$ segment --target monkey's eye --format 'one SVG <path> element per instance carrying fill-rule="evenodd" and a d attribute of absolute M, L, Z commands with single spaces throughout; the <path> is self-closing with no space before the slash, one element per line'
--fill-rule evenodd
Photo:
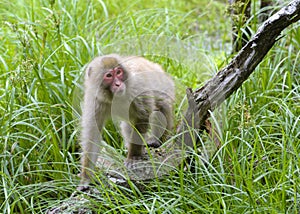
<path fill-rule="evenodd" d="M 121 68 L 117 68 L 116 73 L 118 75 L 122 74 L 123 70 Z"/>
<path fill-rule="evenodd" d="M 104 76 L 107 78 L 112 78 L 113 75 L 110 73 L 108 73 Z"/>

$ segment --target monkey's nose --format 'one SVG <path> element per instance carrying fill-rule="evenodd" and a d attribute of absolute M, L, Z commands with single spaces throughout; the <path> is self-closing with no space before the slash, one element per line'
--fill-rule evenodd
<path fill-rule="evenodd" d="M 114 85 L 118 87 L 121 86 L 122 82 L 116 79 L 115 78 Z"/>

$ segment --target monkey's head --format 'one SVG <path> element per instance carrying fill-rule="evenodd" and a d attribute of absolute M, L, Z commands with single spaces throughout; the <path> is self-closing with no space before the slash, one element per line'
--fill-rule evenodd
<path fill-rule="evenodd" d="M 92 80 L 90 81 L 95 81 L 99 80 L 99 82 L 101 89 L 105 91 L 112 96 L 123 96 L 126 92 L 126 85 L 125 83 L 127 79 L 127 73 L 123 66 L 120 64 L 120 60 L 118 60 L 118 56 L 106 56 L 104 57 L 100 57 L 91 62 L 88 72 L 88 78 Z"/>

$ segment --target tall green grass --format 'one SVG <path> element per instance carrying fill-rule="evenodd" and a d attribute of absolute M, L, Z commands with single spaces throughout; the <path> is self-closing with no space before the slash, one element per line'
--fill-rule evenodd
<path fill-rule="evenodd" d="M 225 3 L 220 1 L 203 1 L 196 3 L 192 1 L 109 1 L 26 1 L 20 0 L 12 2 L 5 0 L 0 3 L 0 15 L 1 19 L 0 38 L 0 153 L 1 170 L 0 209 L 3 213 L 44 213 L 47 209 L 59 205 L 75 191 L 78 181 L 77 174 L 79 170 L 79 143 L 78 143 L 82 73 L 87 62 L 97 55 L 113 52 L 142 55 L 161 64 L 165 70 L 173 75 L 177 85 L 176 117 L 178 121 L 186 106 L 184 96 L 186 87 L 198 88 L 230 59 L 230 20 L 225 13 Z M 193 170 L 187 170 L 183 165 L 163 179 L 151 181 L 142 192 L 132 184 L 127 188 L 118 186 L 108 189 L 103 183 L 98 186 L 99 194 L 87 195 L 82 201 L 82 207 L 88 207 L 95 212 L 136 213 L 298 213 L 300 209 L 300 163 L 299 159 L 300 149 L 300 88 L 299 84 L 300 54 L 300 37 L 299 22 L 295 24 L 284 32 L 285 36 L 273 48 L 246 83 L 214 113 L 212 123 L 219 131 L 221 146 L 207 158 L 197 151 L 193 151 Z M 117 132 L 111 123 L 104 133 L 104 139 L 110 144 L 120 149 L 122 143 Z M 207 146 L 214 143 L 203 133 L 200 144 Z"/>

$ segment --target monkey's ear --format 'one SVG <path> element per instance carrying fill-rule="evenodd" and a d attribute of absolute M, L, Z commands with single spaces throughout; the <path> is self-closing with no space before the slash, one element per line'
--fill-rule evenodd
<path fill-rule="evenodd" d="M 89 67 L 87 71 L 87 77 L 90 77 L 92 73 L 92 67 Z"/>

